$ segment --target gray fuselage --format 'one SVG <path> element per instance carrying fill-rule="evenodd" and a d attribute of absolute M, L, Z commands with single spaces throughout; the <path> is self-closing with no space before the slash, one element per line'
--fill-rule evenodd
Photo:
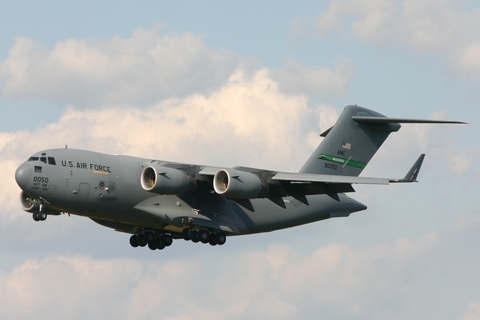
<path fill-rule="evenodd" d="M 366 209 L 364 205 L 342 193 L 335 199 L 324 194 L 307 196 L 308 205 L 291 197 L 282 198 L 286 206 L 283 207 L 266 198 L 248 199 L 244 201 L 236 201 L 215 193 L 210 180 L 203 177 L 195 190 L 179 195 L 163 195 L 145 191 L 140 184 L 140 176 L 143 169 L 155 160 L 118 155 L 109 155 L 95 152 L 65 148 L 42 151 L 36 154 L 18 168 L 16 174 L 17 183 L 28 197 L 40 200 L 49 215 L 64 212 L 91 218 L 96 222 L 123 232 L 135 233 L 139 230 L 164 230 L 176 235 L 192 223 L 203 228 L 221 230 L 227 234 L 234 235 L 273 231 L 334 217 L 347 216 L 353 212 Z M 185 165 L 197 172 L 204 167 L 193 165 Z"/>

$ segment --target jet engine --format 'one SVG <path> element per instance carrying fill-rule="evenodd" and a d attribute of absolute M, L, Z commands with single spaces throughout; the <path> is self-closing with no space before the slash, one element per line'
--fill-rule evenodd
<path fill-rule="evenodd" d="M 23 210 L 30 213 L 37 212 L 39 211 L 40 205 L 38 201 L 35 201 L 29 196 L 24 192 L 22 191 L 20 194 L 20 205 Z"/>
<path fill-rule="evenodd" d="M 141 174 L 141 184 L 144 190 L 155 193 L 162 194 L 166 194 L 179 195 L 195 189 L 197 185 L 195 180 L 185 172 L 177 169 L 160 166 L 149 166 L 144 168 Z"/>
<path fill-rule="evenodd" d="M 218 194 L 237 199 L 251 199 L 264 196 L 268 193 L 269 189 L 268 184 L 256 175 L 252 173 L 230 169 L 222 169 L 217 172 L 214 177 L 213 184 L 215 192 Z"/>

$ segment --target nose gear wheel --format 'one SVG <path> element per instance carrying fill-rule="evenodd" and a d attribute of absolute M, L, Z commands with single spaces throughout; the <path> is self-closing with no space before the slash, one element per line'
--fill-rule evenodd
<path fill-rule="evenodd" d="M 46 213 L 41 211 L 37 211 L 32 214 L 33 220 L 38 221 L 45 221 L 47 217 L 47 215 Z"/>

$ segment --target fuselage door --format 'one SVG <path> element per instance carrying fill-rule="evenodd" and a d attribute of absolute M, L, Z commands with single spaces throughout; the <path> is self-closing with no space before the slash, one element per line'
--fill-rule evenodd
<path fill-rule="evenodd" d="M 77 200 L 79 202 L 86 202 L 88 199 L 90 185 L 87 183 L 80 183 L 79 186 L 79 188 L 76 201 Z"/>

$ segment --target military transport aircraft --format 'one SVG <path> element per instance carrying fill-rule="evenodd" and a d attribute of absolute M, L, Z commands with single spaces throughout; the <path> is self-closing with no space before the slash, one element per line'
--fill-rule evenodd
<path fill-rule="evenodd" d="M 424 158 L 422 153 L 403 179 L 369 178 L 358 176 L 390 133 L 398 131 L 401 123 L 460 123 L 464 122 L 390 118 L 371 110 L 354 105 L 346 107 L 334 126 L 320 135 L 325 138 L 297 174 L 244 167 L 225 168 L 177 163 L 161 160 L 147 159 L 64 148 L 40 151 L 21 164 L 15 173 L 16 182 L 21 188 L 20 202 L 22 210 L 32 213 L 34 221 L 43 221 L 50 215 L 66 213 L 89 217 L 95 222 L 115 230 L 131 234 L 130 243 L 132 247 L 147 246 L 153 250 L 170 246 L 175 238 L 223 246 L 227 236 L 241 235 L 272 231 L 335 217 L 347 217 L 351 213 L 367 209 L 365 205 L 345 194 L 354 191 L 352 184 L 381 184 L 415 182 Z"/>

